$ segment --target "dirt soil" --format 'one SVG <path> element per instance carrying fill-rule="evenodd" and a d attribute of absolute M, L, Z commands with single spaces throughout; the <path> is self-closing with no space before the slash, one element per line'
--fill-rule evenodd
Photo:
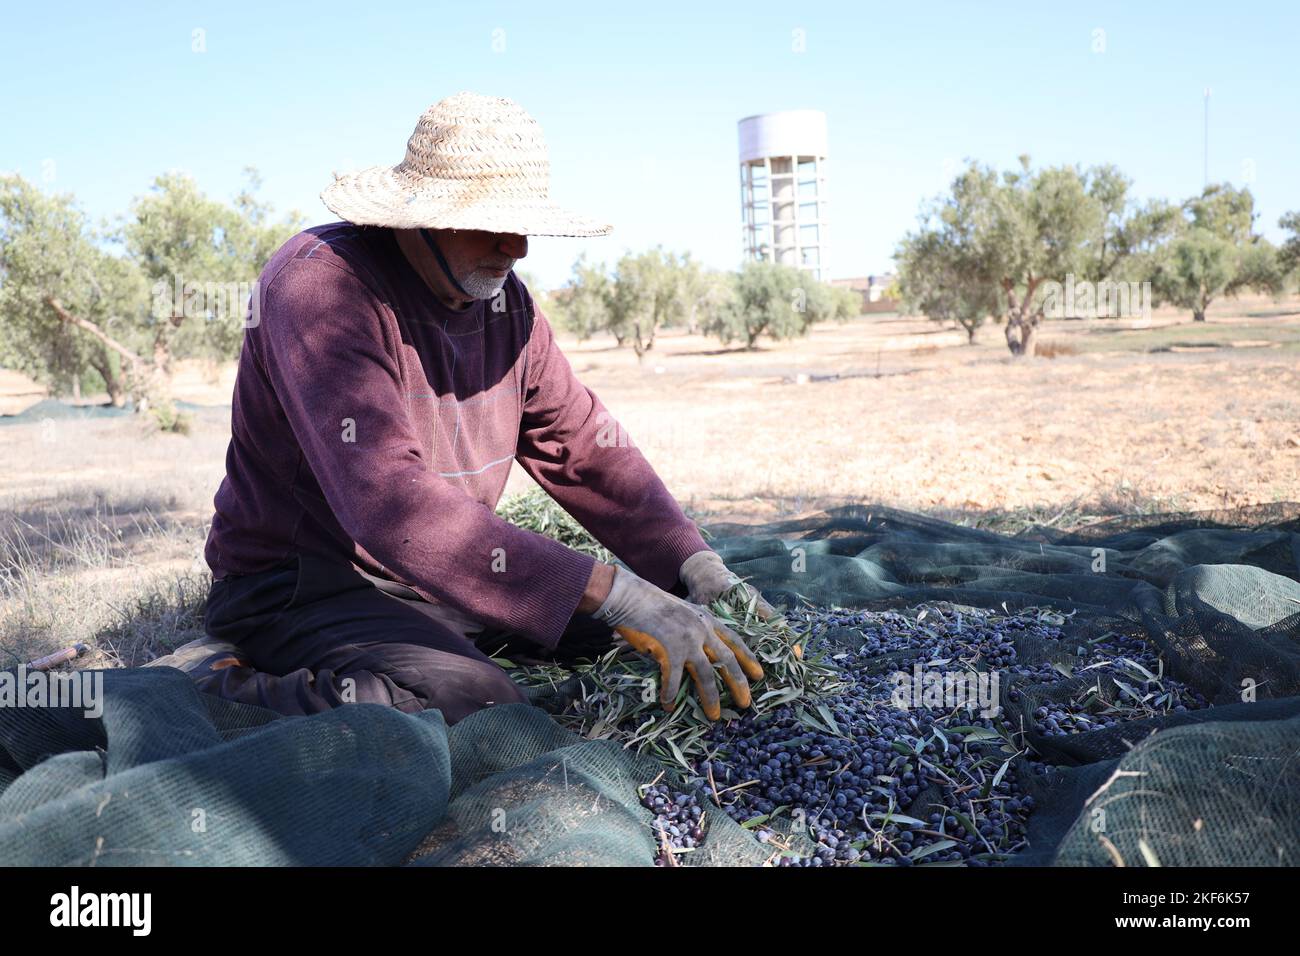
<path fill-rule="evenodd" d="M 715 342 L 692 336 L 666 334 L 639 367 L 633 356 L 599 341 L 566 345 L 574 367 L 610 408 L 678 497 L 701 512 L 764 515 L 858 500 L 924 510 L 1103 513 L 1161 509 L 1199 509 L 1300 499 L 1300 308 L 1260 317 L 1238 303 L 1235 313 L 1192 325 L 1176 315 L 1157 315 L 1150 323 L 1076 322 L 1051 324 L 1042 339 L 1056 357 L 1019 361 L 1008 356 L 999 328 L 986 328 L 976 346 L 965 345 L 965 335 L 919 320 L 888 316 L 817 328 L 807 339 L 750 353 L 721 350 Z"/>
<path fill-rule="evenodd" d="M 576 372 L 603 400 L 681 501 L 704 514 L 777 514 L 851 501 L 878 501 L 912 509 L 969 511 L 1068 510 L 1091 513 L 1158 508 L 1196 509 L 1300 499 L 1300 301 L 1246 300 L 1222 305 L 1207 323 L 1191 323 L 1175 312 L 1159 312 L 1150 320 L 1050 323 L 1041 338 L 1054 357 L 1019 361 L 1008 356 L 998 327 L 985 327 L 978 345 L 922 319 L 884 315 L 816 328 L 805 340 L 770 344 L 755 352 L 724 349 L 714 340 L 673 331 L 663 333 L 642 363 L 610 340 L 562 341 Z M 198 513 L 221 478 L 233 368 L 182 362 L 175 388 L 182 399 L 202 405 L 191 437 L 153 436 L 129 419 L 0 424 L 0 452 L 10 464 L 0 481 L 0 501 L 55 496 L 64 485 L 145 483 L 156 492 L 179 484 Z M 13 372 L 0 372 L 0 405 L 10 412 L 41 398 L 40 388 Z M 517 468 L 510 489 L 527 488 L 529 480 Z"/>

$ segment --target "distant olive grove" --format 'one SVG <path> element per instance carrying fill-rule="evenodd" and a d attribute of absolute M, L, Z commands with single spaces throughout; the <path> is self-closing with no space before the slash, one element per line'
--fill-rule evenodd
<path fill-rule="evenodd" d="M 269 208 L 255 199 L 258 177 L 250 169 L 247 185 L 229 204 L 204 196 L 190 177 L 174 173 L 157 176 L 148 192 L 134 201 L 117 224 L 94 226 L 69 195 L 48 195 L 18 175 L 0 176 L 0 365 L 24 371 L 56 392 L 105 392 L 116 406 L 131 401 L 138 412 L 150 411 L 164 429 L 184 426 L 170 398 L 170 379 L 176 358 L 229 359 L 239 352 L 252 282 L 275 249 L 303 225 L 296 215 L 273 221 Z"/>
<path fill-rule="evenodd" d="M 1256 233 L 1254 201 L 1248 189 L 1216 184 L 1182 203 L 1132 198 L 1130 181 L 1112 166 L 1033 169 L 1024 157 L 1018 169 L 1000 173 L 973 162 L 954 179 L 949 193 L 923 205 L 918 225 L 897 248 L 898 279 L 893 289 L 904 310 L 963 328 L 971 338 L 986 321 L 1000 323 L 1012 354 L 1033 356 L 1043 320 L 1085 314 L 1112 315 L 1137 308 L 1127 288 L 1142 286 L 1139 305 L 1170 303 L 1202 321 L 1210 303 L 1248 289 L 1277 294 L 1293 286 L 1300 267 L 1300 211 L 1279 219 L 1290 237 L 1277 247 Z M 239 354 L 253 282 L 274 250 L 305 223 L 297 213 L 278 217 L 256 197 L 258 178 L 250 169 L 246 186 L 229 202 L 207 197 L 185 174 L 160 175 L 115 224 L 91 224 L 70 195 L 49 195 L 18 175 L 0 175 L 0 366 L 24 371 L 58 394 L 106 393 L 112 403 L 151 412 L 164 429 L 184 426 L 171 401 L 170 380 L 176 359 L 228 360 Z M 605 333 L 643 358 L 662 329 L 683 329 L 744 350 L 803 335 L 817 322 L 846 320 L 862 311 L 861 293 L 817 281 L 807 271 L 767 262 L 748 262 L 735 271 L 711 270 L 690 256 L 658 249 L 624 255 L 611 266 L 579 258 L 567 283 L 550 294 L 529 284 L 554 324 L 583 338 Z"/>
<path fill-rule="evenodd" d="M 247 186 L 228 203 L 204 195 L 190 177 L 175 173 L 160 175 L 115 224 L 92 224 L 69 194 L 49 195 L 17 174 L 0 176 L 0 366 L 24 371 L 57 394 L 107 394 L 112 404 L 150 412 L 164 429 L 185 426 L 172 403 L 170 381 L 177 359 L 229 360 L 237 356 L 242 340 L 254 281 L 275 249 L 305 224 L 297 213 L 278 218 L 256 196 L 258 177 L 249 169 Z M 687 255 L 676 256 L 657 250 L 621 258 L 611 273 L 579 260 L 572 280 L 552 296 L 535 289 L 559 325 L 585 337 L 605 331 L 641 356 L 653 347 L 658 330 L 679 326 L 753 349 L 761 338 L 782 339 L 805 333 L 812 323 L 858 314 L 860 295 L 813 281 L 806 272 L 783 266 L 752 263 L 736 274 L 707 270 Z"/>
<path fill-rule="evenodd" d="M 973 341 L 976 330 L 989 319 L 1001 324 L 1011 354 L 1033 356 L 1041 321 L 1051 317 L 1113 317 L 1134 312 L 1133 293 L 1139 293 L 1143 307 L 1165 304 L 1188 310 L 1195 321 L 1203 321 L 1209 304 L 1248 289 L 1278 295 L 1294 283 L 1300 260 L 1300 212 L 1286 213 L 1278 224 L 1292 235 L 1278 248 L 1255 232 L 1256 211 L 1250 190 L 1217 183 L 1179 204 L 1162 199 L 1139 202 L 1131 196 L 1131 181 L 1113 166 L 1032 168 L 1023 156 L 1018 169 L 1002 172 L 972 162 L 954 179 L 949 192 L 923 205 L 917 228 L 903 239 L 896 252 L 903 309 L 962 327 Z"/>
<path fill-rule="evenodd" d="M 603 332 L 613 337 L 618 347 L 629 346 L 639 358 L 652 349 L 659 329 L 674 328 L 718 338 L 725 346 L 737 343 L 746 350 L 756 349 L 760 339 L 783 340 L 804 335 L 815 322 L 849 319 L 862 311 L 861 293 L 817 281 L 806 271 L 790 266 L 764 262 L 747 262 L 735 273 L 708 269 L 687 254 L 677 255 L 658 248 L 639 254 L 627 253 L 611 268 L 579 258 L 567 283 L 543 301 L 543 308 L 558 318 L 558 324 L 584 339 Z"/>

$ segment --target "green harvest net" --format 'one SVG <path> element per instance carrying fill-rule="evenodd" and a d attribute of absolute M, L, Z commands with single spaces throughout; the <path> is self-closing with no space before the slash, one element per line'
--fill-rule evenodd
<path fill-rule="evenodd" d="M 759 527 L 713 526 L 711 543 L 737 572 L 786 605 L 893 610 L 935 606 L 1015 611 L 1051 607 L 1063 622 L 1058 640 L 1026 635 L 1015 642 L 1019 662 L 1050 664 L 1068 679 L 1010 678 L 1001 688 L 1001 704 L 1024 744 L 1051 772 L 1030 774 L 1018 757 L 1007 766 L 1035 796 L 1026 841 L 1011 863 L 1071 865 L 1283 865 L 1295 863 L 1300 841 L 1300 508 L 1280 505 L 1250 510 L 1117 519 L 1068 534 L 1037 527 L 1012 538 L 886 508 L 852 507 Z M 0 707 L 0 863 L 71 865 L 400 865 L 651 865 L 659 848 L 653 814 L 641 805 L 637 789 L 672 769 L 611 739 L 585 740 L 551 718 L 573 703 L 574 687 L 533 693 L 535 704 L 488 709 L 447 729 L 437 711 L 416 716 L 360 704 L 305 718 L 287 718 L 198 694 L 185 676 L 166 667 L 104 671 L 104 713 L 92 719 L 79 709 Z M 1045 733 L 1035 717 L 1047 705 L 1092 691 L 1089 674 L 1071 669 L 1089 642 L 1118 635 L 1150 648 L 1168 675 L 1195 691 L 1209 706 L 1144 715 L 1068 734 Z M 706 808 L 702 846 L 679 857 L 682 865 L 758 865 L 772 852 L 725 814 Z M 821 637 L 821 652 L 854 647 L 860 636 L 832 629 Z"/>

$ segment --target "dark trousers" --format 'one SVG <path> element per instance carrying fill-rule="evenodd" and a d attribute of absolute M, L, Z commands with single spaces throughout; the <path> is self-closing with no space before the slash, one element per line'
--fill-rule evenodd
<path fill-rule="evenodd" d="M 380 703 L 410 713 L 437 707 L 450 725 L 483 707 L 526 700 L 519 688 L 488 655 L 550 657 L 561 660 L 594 656 L 613 646 L 611 629 L 586 615 L 575 615 L 556 652 L 549 654 L 518 636 L 489 629 L 466 637 L 437 618 L 435 608 L 404 587 L 365 576 L 349 565 L 332 564 L 304 554 L 273 570 L 213 582 L 204 621 L 208 635 L 238 645 L 253 666 L 219 670 L 199 680 L 199 690 L 291 715 L 313 714 L 350 702 Z"/>

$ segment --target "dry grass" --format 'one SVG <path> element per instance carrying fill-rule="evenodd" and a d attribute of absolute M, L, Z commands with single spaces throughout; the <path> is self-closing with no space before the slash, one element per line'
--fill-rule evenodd
<path fill-rule="evenodd" d="M 62 421 L 0 427 L 0 453 L 24 466 L 7 472 L 0 488 L 0 659 L 9 667 L 80 641 L 92 648 L 82 667 L 142 664 L 201 633 L 201 610 L 209 579 L 200 552 L 210 514 L 214 468 L 219 469 L 225 440 L 221 424 L 227 414 L 203 413 L 204 434 L 191 437 L 158 434 L 130 419 Z"/>
<path fill-rule="evenodd" d="M 1038 358 L 1052 359 L 1063 356 L 1079 355 L 1080 350 L 1075 346 L 1057 341 L 1046 341 L 1036 345 L 1036 354 Z"/>

